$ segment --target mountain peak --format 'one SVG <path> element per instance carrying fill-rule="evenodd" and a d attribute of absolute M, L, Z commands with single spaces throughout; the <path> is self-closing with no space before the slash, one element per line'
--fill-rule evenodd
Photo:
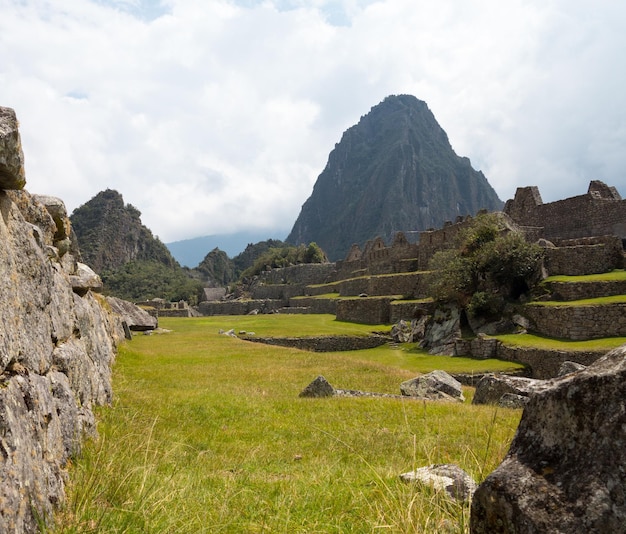
<path fill-rule="evenodd" d="M 446 220 L 453 220 L 458 216 L 473 215 L 481 209 L 495 210 L 501 208 L 502 203 L 482 173 L 472 169 L 469 159 L 457 156 L 450 145 L 447 135 L 437 122 L 426 103 L 411 95 L 391 95 L 375 106 L 354 125 L 345 131 L 341 139 L 329 156 L 327 165 L 318 178 L 311 195 L 304 205 L 286 242 L 294 244 L 316 242 L 332 260 L 342 259 L 354 243 L 362 245 L 367 241 L 380 236 L 388 242 L 397 231 L 415 232 L 442 225 Z"/>

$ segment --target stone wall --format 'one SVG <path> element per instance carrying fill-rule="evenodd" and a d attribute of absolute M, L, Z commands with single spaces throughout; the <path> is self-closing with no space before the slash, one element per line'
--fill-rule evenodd
<path fill-rule="evenodd" d="M 574 240 L 556 240 L 557 248 L 545 248 L 545 258 L 544 262 L 547 272 L 551 275 L 568 275 L 572 276 L 588 274 L 604 273 L 616 269 L 624 268 L 624 261 L 622 241 L 616 236 L 601 236 L 599 237 L 578 239 Z"/>
<path fill-rule="evenodd" d="M 546 379 L 556 377 L 561 364 L 566 361 L 573 361 L 585 365 L 589 365 L 604 355 L 607 351 L 573 351 L 551 350 L 528 347 L 510 346 L 505 344 L 494 338 L 480 336 L 470 341 L 460 340 L 455 344 L 455 355 L 465 355 L 481 359 L 495 358 L 523 364 L 529 368 L 531 378 Z"/>
<path fill-rule="evenodd" d="M 587 282 L 579 282 L 575 283 L 565 282 L 553 282 L 547 283 L 551 296 L 551 300 L 564 301 L 571 301 L 626 294 L 626 281 L 591 281 Z"/>
<path fill-rule="evenodd" d="M 471 217 L 458 217 L 454 223 L 449 221 L 445 223 L 443 227 L 439 229 L 432 229 L 420 233 L 418 261 L 419 269 L 423 270 L 427 269 L 431 258 L 436 252 L 451 248 L 455 245 L 455 241 L 458 234 L 472 219 Z"/>
<path fill-rule="evenodd" d="M 274 338 L 248 337 L 243 337 L 248 341 L 264 343 L 272 345 L 294 348 L 316 352 L 332 352 L 341 351 L 360 350 L 378 347 L 390 341 L 387 337 L 375 335 L 369 336 L 329 336 L 297 337 L 293 338 L 287 337 Z"/>
<path fill-rule="evenodd" d="M 544 336 L 574 340 L 584 340 L 608 337 L 626 336 L 626 303 L 616 303 L 612 304 L 575 306 L 548 306 L 537 304 L 528 304 L 524 306 L 523 315 L 531 321 L 530 330 Z"/>
<path fill-rule="evenodd" d="M 312 297 L 297 297 L 289 299 L 289 307 L 303 307 L 307 309 L 307 313 L 320 314 L 335 314 L 336 312 L 338 299 L 320 299 Z"/>
<path fill-rule="evenodd" d="M 256 310 L 260 313 L 268 313 L 275 312 L 280 309 L 283 305 L 282 301 L 267 299 L 253 299 L 249 300 L 214 301 L 212 302 L 207 301 L 199 303 L 198 310 L 201 314 L 206 316 L 219 315 L 245 315 Z"/>
<path fill-rule="evenodd" d="M 379 237 L 367 242 L 362 252 L 357 245 L 353 245 L 344 260 L 336 263 L 337 274 L 336 279 L 343 279 L 352 278 L 361 274 L 377 275 L 404 272 L 417 269 L 418 245 L 414 243 L 410 243 L 403 232 L 398 232 L 389 246 Z"/>
<path fill-rule="evenodd" d="M 391 298 L 379 297 L 365 297 L 359 298 L 342 299 L 337 302 L 337 310 L 336 314 L 337 320 L 344 321 L 368 324 L 388 324 L 390 321 L 390 306 Z"/>
<path fill-rule="evenodd" d="M 429 299 L 425 299 L 421 300 L 395 301 L 390 303 L 389 307 L 390 311 L 390 323 L 395 324 L 402 320 L 410 321 L 425 315 L 433 315 L 435 308 L 435 303 Z"/>
<path fill-rule="evenodd" d="M 95 434 L 94 406 L 111 402 L 111 365 L 116 355 L 116 344 L 125 337 L 121 319 L 111 314 L 103 298 L 92 291 L 93 287 L 75 287 L 79 265 L 71 254 L 58 248 L 59 229 L 47 209 L 25 191 L 0 191 L 0 281 L 0 381 L 0 479 L 0 532 L 40 532 L 39 521 L 50 522 L 55 511 L 64 500 L 67 462 L 80 452 L 83 436 Z M 70 222 L 65 215 L 63 225 Z"/>
<path fill-rule="evenodd" d="M 506 202 L 504 210 L 518 225 L 525 226 L 543 227 L 543 237 L 549 240 L 560 238 L 565 239 L 591 236 L 614 235 L 622 239 L 626 238 L 626 201 L 622 200 L 616 190 L 598 181 L 592 181 L 586 194 L 544 204 L 536 186 L 518 188 L 514 198 Z"/>
<path fill-rule="evenodd" d="M 373 296 L 398 295 L 411 298 L 418 298 L 426 296 L 426 279 L 427 273 L 421 272 L 410 272 L 387 275 L 371 276 L 357 278 L 341 281 L 339 284 L 339 291 L 341 296 L 356 296 L 362 294 Z"/>
<path fill-rule="evenodd" d="M 322 264 L 301 264 L 262 272 L 259 276 L 260 282 L 267 285 L 272 284 L 298 284 L 303 286 L 316 284 L 320 284 L 333 281 L 335 278 L 336 267 L 334 263 L 324 263 Z"/>
<path fill-rule="evenodd" d="M 281 300 L 287 303 L 290 298 L 297 296 L 304 295 L 305 292 L 303 284 L 271 284 L 270 285 L 262 284 L 255 286 L 252 291 L 252 297 L 255 299 L 270 299 Z"/>

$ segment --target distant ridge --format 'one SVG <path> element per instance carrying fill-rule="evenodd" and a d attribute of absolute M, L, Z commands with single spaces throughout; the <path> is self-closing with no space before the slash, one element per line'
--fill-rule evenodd
<path fill-rule="evenodd" d="M 330 154 L 327 165 L 316 181 L 312 194 L 305 203 L 286 241 L 294 245 L 316 242 L 333 261 L 343 259 L 353 242 L 361 245 L 378 236 L 389 242 L 397 231 L 412 232 L 438 227 L 460 215 L 472 215 L 484 208 L 490 211 L 502 209 L 503 204 L 483 174 L 473 169 L 469 159 L 457 156 L 450 144 L 446 133 L 439 125 L 426 103 L 410 95 L 388 96 L 344 133 L 341 140 Z"/>
<path fill-rule="evenodd" d="M 216 235 L 210 235 L 167 243 L 165 245 L 177 261 L 182 265 L 191 268 L 197 267 L 203 260 L 208 253 L 214 249 L 218 248 L 226 253 L 229 258 L 233 258 L 244 251 L 249 244 L 269 239 L 268 232 L 261 232 L 243 231 L 230 234 Z M 279 239 L 284 239 L 284 233 Z"/>

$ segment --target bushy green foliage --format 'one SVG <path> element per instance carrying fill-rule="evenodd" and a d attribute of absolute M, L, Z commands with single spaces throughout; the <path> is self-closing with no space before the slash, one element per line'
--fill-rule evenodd
<path fill-rule="evenodd" d="M 434 273 L 430 282 L 431 295 L 438 301 L 454 301 L 474 316 L 487 316 L 497 314 L 507 299 L 517 299 L 539 281 L 542 250 L 538 245 L 527 242 L 522 235 L 507 228 L 502 219 L 494 214 L 481 214 L 469 226 L 458 234 L 457 248 L 436 253 L 432 258 L 430 266 Z"/>
<path fill-rule="evenodd" d="M 328 261 L 325 253 L 316 243 L 312 242 L 307 246 L 303 245 L 293 246 L 271 247 L 257 258 L 252 266 L 243 271 L 241 275 L 242 279 L 256 275 L 269 268 L 279 268 L 302 263 L 323 263 Z"/>
<path fill-rule="evenodd" d="M 169 301 L 186 300 L 192 305 L 197 304 L 202 291 L 203 283 L 188 277 L 182 267 L 172 268 L 156 261 L 141 261 L 137 260 L 126 264 L 120 268 L 113 271 L 106 271 L 101 274 L 105 293 L 130 301 L 150 300 L 156 298 L 162 298 Z"/>
<path fill-rule="evenodd" d="M 254 244 L 252 243 L 248 244 L 244 251 L 233 258 L 233 261 L 237 275 L 241 274 L 245 270 L 253 265 L 257 259 L 271 248 L 279 248 L 287 246 L 282 240 L 269 239 Z"/>

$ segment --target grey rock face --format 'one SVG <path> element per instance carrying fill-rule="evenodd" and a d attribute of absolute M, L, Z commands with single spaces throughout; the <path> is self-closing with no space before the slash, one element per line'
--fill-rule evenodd
<path fill-rule="evenodd" d="M 524 408 L 527 404 L 530 398 L 527 396 L 511 393 L 506 393 L 502 395 L 497 403 L 498 406 L 501 407 L 513 409 L 517 409 Z"/>
<path fill-rule="evenodd" d="M 39 520 L 50 521 L 54 511 L 63 501 L 66 464 L 70 456 L 80 452 L 82 437 L 96 433 L 92 406 L 111 401 L 111 365 L 115 357 L 117 340 L 123 339 L 122 321 L 104 308 L 102 298 L 86 290 L 82 296 L 72 291 L 70 276 L 75 274 L 76 262 L 66 254 L 62 259 L 54 245 L 58 228 L 49 212 L 26 191 L 0 191 L 0 326 L 0 458 L 0 532 L 27 533 L 40 531 Z M 0 185 L 10 179 L 15 187 L 23 181 L 22 156 L 16 131 L 7 130 L 5 108 L 0 108 Z"/>
<path fill-rule="evenodd" d="M 435 370 L 425 375 L 403 382 L 400 387 L 402 395 L 422 398 L 432 400 L 457 400 L 462 402 L 464 398 L 462 391 L 462 384 L 446 372 L 441 370 Z"/>
<path fill-rule="evenodd" d="M 419 345 L 423 348 L 428 349 L 431 354 L 454 354 L 454 347 L 455 341 L 461 337 L 460 315 L 460 311 L 458 307 L 454 305 L 439 307 L 427 325 L 424 338 Z"/>
<path fill-rule="evenodd" d="M 103 285 L 100 276 L 93 271 L 90 267 L 80 262 L 77 262 L 74 274 L 70 275 L 70 280 L 73 291 L 83 296 L 87 291 L 101 292 Z"/>
<path fill-rule="evenodd" d="M 485 374 L 478 384 L 471 404 L 498 404 L 505 394 L 509 394 L 526 397 L 532 394 L 543 382 L 542 380 L 498 374 Z"/>
<path fill-rule="evenodd" d="M 572 361 L 564 361 L 560 366 L 558 370 L 557 376 L 563 376 L 575 372 L 580 371 L 586 368 L 586 366 Z"/>
<path fill-rule="evenodd" d="M 331 397 L 331 396 L 335 395 L 335 389 L 330 384 L 324 377 L 320 375 L 307 386 L 303 389 L 299 395 L 300 397 L 309 398 Z"/>
<path fill-rule="evenodd" d="M 473 499 L 470 530 L 473 534 L 512 533 L 626 533 L 626 403 L 626 346 L 621 346 L 607 354 L 584 370 L 545 382 L 531 396 L 508 454 L 502 463 L 478 488 Z"/>
<path fill-rule="evenodd" d="M 392 327 L 391 334 L 393 341 L 400 343 L 408 343 L 420 341 L 424 338 L 426 325 L 430 316 L 425 315 L 417 319 L 410 321 L 401 320 Z"/>
<path fill-rule="evenodd" d="M 17 118 L 13 109 L 4 107 L 0 107 L 0 189 L 22 189 L 26 183 L 24 167 L 24 158 L 18 126 Z"/>

